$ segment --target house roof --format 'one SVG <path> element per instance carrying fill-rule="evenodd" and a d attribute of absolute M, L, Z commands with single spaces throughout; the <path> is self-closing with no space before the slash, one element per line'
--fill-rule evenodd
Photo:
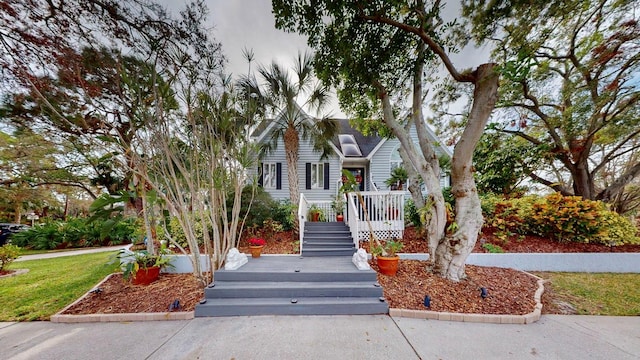
<path fill-rule="evenodd" d="M 367 157 L 376 147 L 380 142 L 382 138 L 375 136 L 366 136 L 351 126 L 348 119 L 336 119 L 339 129 L 338 134 L 347 135 L 351 135 L 355 140 L 359 148 L 361 153 L 361 157 Z M 337 135 L 332 141 L 336 147 L 336 148 L 341 149 L 340 139 Z M 346 156 L 350 155 L 344 154 Z"/>
<path fill-rule="evenodd" d="M 352 159 L 363 158 L 370 158 L 379 149 L 382 144 L 388 140 L 376 135 L 366 136 L 356 129 L 351 126 L 348 119 L 335 119 L 338 125 L 337 135 L 331 141 L 335 151 L 341 156 Z M 251 136 L 259 142 L 264 141 L 265 137 L 271 130 L 275 122 L 270 118 L 259 123 L 252 131 Z M 428 135 L 435 143 L 434 145 L 440 148 L 442 152 L 450 157 L 453 155 L 451 150 L 438 141 L 437 135 L 428 126 L 426 127 Z M 348 140 L 350 138 L 355 139 L 355 144 Z"/>

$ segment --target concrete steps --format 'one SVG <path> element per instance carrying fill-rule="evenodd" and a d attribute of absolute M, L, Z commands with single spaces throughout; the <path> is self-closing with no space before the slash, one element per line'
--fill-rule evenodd
<path fill-rule="evenodd" d="M 199 304 L 195 312 L 195 317 L 210 316 L 235 316 L 270 315 L 354 315 L 383 314 L 388 313 L 388 306 L 386 302 L 377 298 L 354 298 L 320 297 L 300 297 L 294 299 L 279 297 L 277 298 L 252 298 L 230 299 L 207 299 L 206 304 Z"/>
<path fill-rule="evenodd" d="M 378 285 L 376 273 L 372 270 L 364 271 L 357 270 L 351 262 L 351 256 L 313 257 L 283 256 L 263 256 L 256 259 L 250 258 L 248 263 L 239 269 L 233 271 L 219 270 L 214 273 L 215 282 L 205 289 L 205 302 L 196 306 L 195 317 L 214 316 L 281 315 L 311 315 L 384 314 L 388 313 L 388 304 L 383 298 L 382 288 Z"/>
<path fill-rule="evenodd" d="M 355 246 L 348 227 L 342 222 L 309 222 L 305 224 L 302 251 L 302 255 L 306 257 L 329 256 L 351 256 L 356 250 Z"/>

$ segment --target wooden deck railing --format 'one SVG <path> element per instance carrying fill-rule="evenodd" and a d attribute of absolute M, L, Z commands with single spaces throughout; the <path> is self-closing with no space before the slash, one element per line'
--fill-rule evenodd
<path fill-rule="evenodd" d="M 353 225 L 352 218 L 357 219 L 357 236 L 358 240 L 369 241 L 371 230 L 379 238 L 385 239 L 390 238 L 402 238 L 404 229 L 404 209 L 405 191 L 376 191 L 372 192 L 361 192 L 362 202 L 358 199 L 357 193 L 348 193 L 349 204 L 353 203 L 355 208 L 349 207 L 348 220 L 353 231 Z M 364 214 L 368 215 L 369 225 Z"/>
<path fill-rule="evenodd" d="M 360 193 L 362 200 L 362 204 L 355 193 L 347 193 L 346 216 L 345 221 L 350 228 L 355 245 L 359 249 L 359 241 L 369 241 L 371 230 L 379 239 L 402 238 L 404 230 L 404 211 L 405 191 L 369 191 Z M 336 221 L 336 214 L 331 205 L 331 201 L 309 200 L 301 193 L 298 215 L 300 223 L 300 246 L 302 251 L 304 224 L 305 220 L 309 222 L 308 215 L 309 209 L 314 206 L 322 210 L 324 217 L 324 221 Z"/>

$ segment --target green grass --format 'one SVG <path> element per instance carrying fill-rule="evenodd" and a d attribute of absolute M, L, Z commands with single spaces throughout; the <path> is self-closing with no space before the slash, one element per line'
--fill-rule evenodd
<path fill-rule="evenodd" d="M 117 264 L 108 264 L 112 259 L 114 252 L 104 252 L 82 255 L 61 257 L 49 259 L 14 262 L 7 268 L 12 269 L 29 269 L 28 273 L 12 277 L 0 278 L 0 305 L 0 321 L 15 321 L 48 320 L 50 316 L 56 313 L 88 291 L 107 275 L 117 269 Z"/>
<path fill-rule="evenodd" d="M 555 298 L 569 303 L 575 307 L 578 314 L 587 315 L 632 316 L 640 316 L 640 274 L 622 274 L 600 273 L 596 274 L 582 273 L 543 273 L 538 275 L 546 279 L 550 279 Z"/>
<path fill-rule="evenodd" d="M 69 252 L 83 250 L 94 249 L 97 247 L 82 247 L 80 248 L 68 248 L 66 249 L 48 250 L 43 249 L 39 250 L 21 248 L 20 250 L 20 254 L 21 256 L 25 255 L 44 254 L 48 253 Z"/>

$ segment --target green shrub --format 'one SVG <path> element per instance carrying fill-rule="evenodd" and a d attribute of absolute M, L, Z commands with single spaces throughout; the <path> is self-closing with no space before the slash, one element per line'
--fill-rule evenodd
<path fill-rule="evenodd" d="M 0 248 L 0 271 L 1 271 L 14 260 L 19 256 L 20 250 L 18 246 L 11 244 L 6 244 Z"/>
<path fill-rule="evenodd" d="M 442 188 L 442 191 L 445 203 L 447 203 L 452 207 L 450 208 L 455 208 L 455 198 L 452 192 L 451 191 L 451 187 L 446 187 Z"/>
<path fill-rule="evenodd" d="M 50 221 L 13 235 L 12 236 L 12 243 L 21 247 L 40 250 L 49 250 L 59 248 L 70 248 L 100 246 L 111 245 L 117 245 L 130 242 L 136 227 L 135 219 L 121 220 L 122 219 L 96 220 L 90 221 L 84 218 L 72 218 L 65 222 L 59 221 Z"/>
<path fill-rule="evenodd" d="M 493 217 L 495 213 L 496 203 L 505 201 L 505 198 L 503 196 L 499 196 L 492 193 L 488 193 L 480 195 L 481 205 L 483 216 L 485 219 L 485 223 Z"/>
<path fill-rule="evenodd" d="M 612 246 L 627 244 L 640 244 L 640 237 L 637 236 L 637 228 L 626 218 L 613 211 L 606 210 L 600 213 L 599 220 L 599 229 L 595 238 L 596 242 L 607 245 Z"/>
<path fill-rule="evenodd" d="M 497 245 L 490 243 L 486 243 L 481 246 L 490 253 L 503 253 L 505 252 L 503 248 L 498 245 Z"/>
<path fill-rule="evenodd" d="M 421 222 L 420 215 L 412 199 L 408 199 L 405 203 L 404 207 L 405 217 L 412 225 L 416 227 L 420 227 L 421 226 Z"/>
<path fill-rule="evenodd" d="M 272 213 L 272 220 L 277 222 L 282 225 L 283 230 L 289 230 L 294 227 L 296 218 L 295 211 L 297 207 L 292 204 L 289 199 L 285 199 L 278 202 L 274 201 L 275 208 L 273 208 Z"/>
<path fill-rule="evenodd" d="M 530 196 L 514 199 L 500 200 L 490 197 L 483 199 L 483 212 L 493 209 L 493 213 L 485 214 L 485 225 L 496 228 L 496 235 L 503 240 L 510 236 L 517 234 L 532 234 L 564 242 L 595 243 L 613 246 L 618 245 L 640 243 L 640 239 L 637 235 L 637 229 L 624 217 L 608 209 L 604 203 L 597 201 L 585 200 L 575 196 L 565 196 L 555 193 L 544 197 Z"/>
<path fill-rule="evenodd" d="M 262 188 L 260 187 L 257 188 L 252 203 L 251 200 L 252 190 L 251 186 L 247 186 L 242 190 L 241 206 L 241 210 L 240 214 L 244 215 L 249 209 L 249 213 L 246 220 L 246 227 L 257 226 L 261 226 L 265 220 L 271 218 L 275 220 L 274 215 L 274 209 L 278 208 L 278 203 L 272 199 L 271 195 Z M 229 209 L 231 209 L 232 204 L 227 204 Z"/>
<path fill-rule="evenodd" d="M 176 217 L 172 217 L 169 223 L 168 230 L 171 237 L 175 241 L 184 248 L 188 248 L 188 244 L 186 236 L 177 218 Z M 194 228 L 194 234 L 197 240 L 199 245 L 203 244 L 204 238 L 204 233 L 202 223 L 202 221 L 195 221 Z"/>
<path fill-rule="evenodd" d="M 564 196 L 554 193 L 533 204 L 531 216 L 530 226 L 533 233 L 541 236 L 552 237 L 561 242 L 571 241 L 585 243 L 596 236 L 599 230 L 599 213 L 607 210 L 602 203 L 593 201 L 583 200 L 579 197 L 573 196 Z"/>

